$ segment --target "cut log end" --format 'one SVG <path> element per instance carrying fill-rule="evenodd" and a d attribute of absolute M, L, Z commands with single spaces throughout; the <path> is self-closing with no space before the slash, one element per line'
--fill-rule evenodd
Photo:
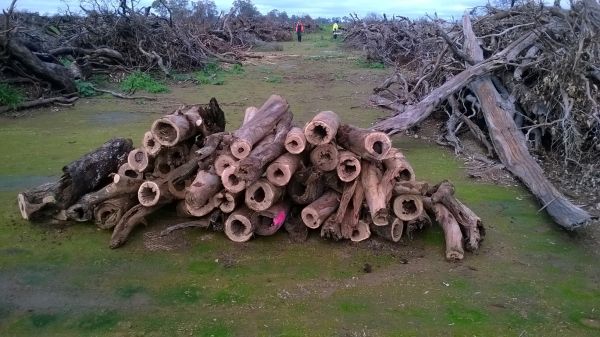
<path fill-rule="evenodd" d="M 224 231 L 227 237 L 231 240 L 235 242 L 245 242 L 251 239 L 253 235 L 255 228 L 257 224 L 258 216 L 250 210 L 246 208 L 243 208 L 231 214 L 227 219 L 225 223 Z"/>
<path fill-rule="evenodd" d="M 384 159 L 388 153 L 392 146 L 390 138 L 384 133 L 380 132 L 372 132 L 365 137 L 365 147 L 369 154 L 374 158 L 378 160 Z"/>
<path fill-rule="evenodd" d="M 423 203 L 420 196 L 414 195 L 400 195 L 395 198 L 393 204 L 393 210 L 395 215 L 401 220 L 406 221 L 410 221 L 415 219 L 419 217 L 423 211 Z"/>
<path fill-rule="evenodd" d="M 150 160 L 148 155 L 145 150 L 137 148 L 131 151 L 128 155 L 127 162 L 132 169 L 140 172 L 144 172 L 150 169 Z"/>
<path fill-rule="evenodd" d="M 288 133 L 285 140 L 284 145 L 287 151 L 293 154 L 300 154 L 305 150 L 306 146 L 306 140 L 303 130 L 297 127 L 293 127 Z"/>
<path fill-rule="evenodd" d="M 170 193 L 175 197 L 175 198 L 180 200 L 185 199 L 186 193 L 186 188 L 190 185 L 190 181 L 188 180 L 169 180 L 167 184 L 169 192 Z"/>
<path fill-rule="evenodd" d="M 151 156 L 155 156 L 160 152 L 162 147 L 160 143 L 156 141 L 156 140 L 153 135 L 152 132 L 148 131 L 144 135 L 142 143 L 143 145 L 144 150 Z"/>
<path fill-rule="evenodd" d="M 138 191 L 138 199 L 141 205 L 148 207 L 152 206 L 157 205 L 160 199 L 160 189 L 157 183 L 152 181 L 145 181 L 140 187 Z"/>
<path fill-rule="evenodd" d="M 239 177 L 236 173 L 236 166 L 230 166 L 224 170 L 221 176 L 222 184 L 226 190 L 232 193 L 238 193 L 242 191 L 246 188 L 246 184 L 244 180 Z"/>
<path fill-rule="evenodd" d="M 117 174 L 123 176 L 124 176 L 135 179 L 141 179 L 143 178 L 143 174 L 132 168 L 129 164 L 130 163 L 124 163 L 124 164 L 120 166 L 118 171 Z M 114 179 L 117 179 L 115 175 Z"/>
<path fill-rule="evenodd" d="M 307 141 L 314 145 L 320 145 L 329 143 L 335 138 L 340 122 L 339 116 L 331 111 L 323 111 L 318 114 L 309 122 L 305 125 L 304 134 Z"/>
<path fill-rule="evenodd" d="M 252 145 L 248 142 L 244 140 L 236 140 L 231 144 L 230 149 L 233 156 L 238 159 L 242 159 L 248 157 L 251 152 L 252 148 Z"/>
<path fill-rule="evenodd" d="M 215 171 L 219 176 L 223 174 L 224 170 L 230 167 L 235 165 L 237 161 L 234 157 L 228 154 L 222 154 L 215 159 L 214 165 Z"/>
<path fill-rule="evenodd" d="M 379 209 L 374 211 L 376 212 L 372 212 L 372 221 L 375 225 L 380 226 L 385 226 L 389 225 L 388 219 L 389 215 L 387 208 L 383 208 Z"/>
<path fill-rule="evenodd" d="M 313 164 L 320 170 L 325 172 L 335 170 L 338 165 L 338 151 L 335 145 L 331 144 L 324 144 L 316 147 L 311 151 L 310 155 L 310 159 Z"/>
<path fill-rule="evenodd" d="M 247 188 L 245 195 L 245 202 L 247 207 L 253 210 L 258 211 L 263 211 L 267 209 L 276 203 L 281 197 L 283 193 L 283 189 L 274 185 L 270 183 L 265 179 L 261 179 Z"/>
<path fill-rule="evenodd" d="M 360 161 L 354 155 L 347 151 L 339 153 L 339 162 L 337 166 L 337 174 L 340 179 L 344 182 L 350 182 L 356 179 L 360 175 L 361 169 Z"/>
<path fill-rule="evenodd" d="M 186 138 L 186 133 L 189 133 L 190 124 L 184 116 L 169 115 L 155 121 L 152 126 L 151 129 L 152 134 L 157 142 L 164 146 L 170 147 L 175 145 Z"/>
<path fill-rule="evenodd" d="M 351 235 L 350 240 L 354 242 L 358 242 L 363 241 L 367 239 L 371 236 L 371 232 L 368 223 L 367 223 L 363 221 L 359 221 L 357 225 L 353 230 Z"/>

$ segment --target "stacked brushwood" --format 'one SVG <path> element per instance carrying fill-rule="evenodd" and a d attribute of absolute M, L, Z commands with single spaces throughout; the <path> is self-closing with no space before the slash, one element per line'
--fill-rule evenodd
<path fill-rule="evenodd" d="M 393 110 L 393 114 L 375 124 L 374 129 L 392 134 L 414 130 L 432 115 L 439 116 L 444 123 L 438 142 L 453 147 L 457 153 L 472 154 L 460 139 L 468 137 L 476 141 L 490 159 L 479 155 L 481 165 L 496 165 L 492 159 L 499 159 L 504 167 L 527 186 L 540 202 L 540 206 L 564 229 L 574 230 L 595 222 L 594 214 L 569 200 L 551 183 L 537 159 L 542 159 L 547 165 L 557 162 L 562 175 L 567 175 L 575 188 L 568 186 L 572 195 L 580 194 L 589 207 L 600 202 L 598 194 L 600 153 L 600 53 L 600 5 L 598 0 L 577 0 L 567 9 L 528 1 L 507 10 L 490 6 L 477 8 L 463 16 L 462 21 L 448 22 L 438 19 L 413 21 L 402 19 L 368 24 L 359 22 L 350 28 L 349 43 L 356 45 L 364 44 L 368 57 L 396 66 L 396 71 L 374 90 L 371 100 L 373 104 Z"/>
<path fill-rule="evenodd" d="M 179 216 L 198 219 L 177 224 L 175 228 L 197 226 L 223 230 L 228 238 L 236 242 L 244 242 L 256 235 L 272 235 L 284 225 L 289 232 L 307 233 L 309 228 L 319 230 L 321 236 L 335 240 L 347 239 L 358 242 L 369 238 L 372 233 L 394 242 L 431 223 L 428 213 L 442 225 L 446 239 L 446 257 L 451 260 L 463 259 L 465 249 L 471 251 L 477 250 L 484 234 L 481 218 L 454 197 L 454 187 L 446 181 L 434 186 L 416 180 L 414 170 L 400 150 L 393 148 L 390 138 L 386 134 L 342 123 L 338 115 L 331 111 L 319 112 L 302 128 L 293 125 L 288 103 L 282 96 L 272 95 L 260 108 L 248 107 L 242 125 L 234 132 L 225 132 L 225 116 L 214 97 L 207 106 L 198 105 L 186 106 L 156 120 L 145 134 L 140 147 L 132 149 L 131 141 L 119 139 L 110 141 L 99 149 L 65 167 L 65 175 L 58 182 L 44 185 L 21 193 L 18 197 L 21 213 L 25 219 L 95 221 L 100 228 L 113 230 L 110 247 L 115 248 L 124 244 L 134 229 L 146 216 L 167 205 L 174 204 Z"/>

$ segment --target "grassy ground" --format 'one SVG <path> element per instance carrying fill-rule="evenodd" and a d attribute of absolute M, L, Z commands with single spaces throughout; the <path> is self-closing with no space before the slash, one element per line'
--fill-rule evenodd
<path fill-rule="evenodd" d="M 114 136 L 126 136 L 138 141 L 157 115 L 182 103 L 206 102 L 215 95 L 226 111 L 230 129 L 238 125 L 245 106 L 261 104 L 272 92 L 286 96 L 300 124 L 317 111 L 328 109 L 338 112 L 344 120 L 365 127 L 383 112 L 364 107 L 370 90 L 389 70 L 365 66 L 354 55 L 343 52 L 327 34 L 306 35 L 304 43 L 285 43 L 283 51 L 271 53 L 244 66 L 244 72 L 226 75 L 221 85 L 175 85 L 157 102 L 130 102 L 104 97 L 81 100 L 74 108 L 42 109 L 18 120 L 1 120 L 0 179 L 0 336 L 390 336 L 597 336 L 600 332 L 600 262 L 583 238 L 558 231 L 523 188 L 494 186 L 469 180 L 453 155 L 444 149 L 415 139 L 395 138 L 395 145 L 403 149 L 419 177 L 433 182 L 448 178 L 456 184 L 458 196 L 481 216 L 487 227 L 487 239 L 478 255 L 468 254 L 463 263 L 446 263 L 443 258 L 443 237 L 439 228 L 430 228 L 412 239 L 393 246 L 374 241 L 357 244 L 324 242 L 314 233 L 306 244 L 289 244 L 285 233 L 240 244 L 232 244 L 222 235 L 193 229 L 180 235 L 185 247 L 172 251 L 150 251 L 144 248 L 144 235 L 157 230 L 156 225 L 174 223 L 167 210 L 149 221 L 156 226 L 138 230 L 127 245 L 115 251 L 108 248 L 109 233 L 95 229 L 92 224 L 76 224 L 63 228 L 26 223 L 18 215 L 15 192 L 53 178 L 64 164 Z M 373 273 L 365 274 L 361 269 L 366 262 L 373 266 Z"/>

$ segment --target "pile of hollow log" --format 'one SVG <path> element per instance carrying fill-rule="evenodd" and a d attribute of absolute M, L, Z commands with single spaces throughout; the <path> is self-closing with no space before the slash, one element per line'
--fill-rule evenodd
<path fill-rule="evenodd" d="M 179 215 L 190 220 L 176 225 L 169 230 L 193 226 L 222 230 L 234 242 L 245 242 L 256 236 L 274 235 L 282 226 L 290 233 L 304 233 L 305 239 L 309 230 L 317 230 L 322 237 L 337 240 L 364 241 L 374 234 L 394 242 L 416 230 L 432 224 L 431 216 L 442 226 L 446 240 L 446 258 L 452 260 L 462 259 L 465 251 L 477 250 L 485 234 L 480 218 L 454 196 L 454 187 L 447 181 L 433 185 L 417 180 L 413 169 L 401 151 L 393 147 L 390 138 L 384 133 L 343 124 L 338 115 L 331 111 L 320 112 L 302 127 L 294 125 L 287 101 L 279 95 L 272 95 L 260 108 L 250 107 L 246 109 L 242 125 L 232 132 L 224 132 L 226 118 L 214 98 L 207 106 L 186 106 L 156 120 L 145 134 L 139 147 L 132 150 L 131 141 L 113 140 L 65 168 L 66 178 L 21 193 L 18 197 L 21 213 L 25 219 L 38 220 L 56 219 L 95 222 L 100 228 L 113 230 L 110 247 L 115 248 L 124 244 L 136 226 L 145 222 L 145 217 L 166 205 L 173 204 Z"/>

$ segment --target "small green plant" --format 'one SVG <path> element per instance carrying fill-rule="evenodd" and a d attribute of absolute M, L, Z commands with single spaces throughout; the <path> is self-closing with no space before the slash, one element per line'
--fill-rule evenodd
<path fill-rule="evenodd" d="M 59 61 L 64 67 L 69 67 L 72 63 L 73 61 L 67 58 L 61 57 L 60 56 Z"/>
<path fill-rule="evenodd" d="M 9 84 L 0 83 L 0 106 L 8 106 L 14 109 L 15 107 L 23 101 L 23 96 L 21 92 L 14 88 L 8 85 Z"/>
<path fill-rule="evenodd" d="M 81 80 L 76 80 L 75 83 L 80 96 L 83 97 L 88 97 L 95 96 L 97 93 L 93 86 L 94 85 L 90 82 L 85 81 Z"/>
<path fill-rule="evenodd" d="M 377 69 L 384 69 L 385 67 L 385 65 L 383 63 L 374 61 L 359 59 L 356 63 L 360 68 Z"/>
<path fill-rule="evenodd" d="M 319 40 L 314 43 L 314 45 L 315 47 L 320 48 L 329 47 L 330 45 L 329 41 L 323 40 Z"/>
<path fill-rule="evenodd" d="M 265 77 L 265 81 L 269 83 L 282 83 L 283 79 L 281 76 L 277 75 L 270 75 L 272 76 Z"/>
<path fill-rule="evenodd" d="M 217 63 L 212 62 L 205 65 L 201 71 L 197 72 L 195 76 L 197 81 L 201 84 L 219 85 L 223 85 L 225 82 L 225 77 L 229 75 L 238 75 L 243 74 L 245 70 L 242 65 L 236 64 L 228 69 L 224 69 Z"/>
<path fill-rule="evenodd" d="M 142 90 L 151 93 L 162 93 L 170 91 L 164 84 L 154 79 L 148 74 L 140 71 L 136 71 L 127 76 L 121 84 L 121 90 L 131 93 L 138 90 Z"/>
<path fill-rule="evenodd" d="M 245 71 L 245 70 L 241 64 L 234 64 L 228 71 L 229 73 L 239 75 L 239 74 L 243 74 Z"/>

